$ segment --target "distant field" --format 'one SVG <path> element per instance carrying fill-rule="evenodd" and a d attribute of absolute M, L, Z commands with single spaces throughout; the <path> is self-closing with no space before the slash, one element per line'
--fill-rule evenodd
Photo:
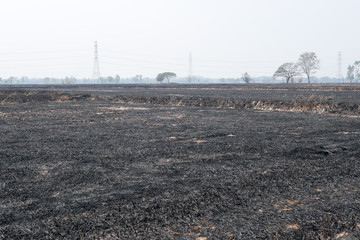
<path fill-rule="evenodd" d="M 159 85 L 114 85 L 0 86 L 0 239 L 197 239 L 360 239 L 360 85 Z"/>

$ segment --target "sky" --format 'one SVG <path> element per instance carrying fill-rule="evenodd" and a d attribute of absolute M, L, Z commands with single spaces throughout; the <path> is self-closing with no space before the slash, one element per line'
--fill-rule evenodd
<path fill-rule="evenodd" d="M 12 76 L 47 77 L 58 77 L 73 76 L 79 78 L 92 78 L 94 55 L 94 41 L 98 42 L 100 72 L 102 76 L 113 76 L 118 74 L 122 77 L 132 77 L 138 74 L 153 78 L 159 73 L 167 71 L 174 72 L 181 77 L 189 75 L 189 56 L 191 52 L 193 75 L 213 78 L 228 77 L 240 77 L 246 71 L 253 77 L 264 76 L 272 76 L 279 66 L 286 62 L 296 62 L 302 52 L 315 52 L 321 62 L 321 68 L 315 76 L 338 76 L 339 54 L 341 50 L 342 75 L 346 76 L 347 66 L 360 58 L 360 32 L 358 28 L 360 0 L 50 0 L 0 0 L 0 77 L 5 78 Z"/>

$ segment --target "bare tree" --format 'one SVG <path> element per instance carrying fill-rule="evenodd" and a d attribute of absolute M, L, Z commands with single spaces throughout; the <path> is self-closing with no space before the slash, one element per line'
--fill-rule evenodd
<path fill-rule="evenodd" d="M 247 84 L 249 84 L 251 80 L 251 79 L 250 75 L 246 72 L 245 72 L 242 77 L 242 80 Z"/>
<path fill-rule="evenodd" d="M 320 62 L 314 52 L 306 52 L 302 54 L 301 54 L 298 61 L 298 65 L 307 76 L 308 80 L 308 83 L 310 83 L 310 78 L 320 67 Z"/>
<path fill-rule="evenodd" d="M 286 78 L 286 83 L 288 84 L 290 80 L 294 78 L 296 76 L 300 75 L 299 68 L 299 67 L 297 64 L 293 63 L 284 63 L 284 64 L 280 66 L 276 72 L 275 72 L 273 76 L 276 77 L 282 77 Z"/>

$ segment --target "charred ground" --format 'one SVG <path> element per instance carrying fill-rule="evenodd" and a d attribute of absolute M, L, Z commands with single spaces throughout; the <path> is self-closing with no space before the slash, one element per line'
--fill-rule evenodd
<path fill-rule="evenodd" d="M 360 110 L 360 87 L 342 85 L 289 87 L 280 85 L 268 86 L 261 85 L 249 86 L 242 85 L 152 86 L 119 85 L 115 86 L 38 86 L 0 87 L 0 239 L 88 238 L 121 239 L 240 239 L 268 238 L 273 239 L 335 239 L 360 237 Z"/>

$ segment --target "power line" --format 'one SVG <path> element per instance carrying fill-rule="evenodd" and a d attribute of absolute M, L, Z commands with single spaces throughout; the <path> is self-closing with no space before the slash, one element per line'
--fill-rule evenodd
<path fill-rule="evenodd" d="M 88 65 L 92 63 L 89 61 L 87 62 L 69 62 L 65 63 L 47 64 L 49 63 L 40 64 L 32 65 L 34 64 L 28 65 L 30 64 L 24 65 L 17 65 L 19 64 L 13 65 L 4 65 L 11 68 L 35 68 L 52 67 L 58 67 L 67 66 L 78 67 L 80 65 Z"/>
<path fill-rule="evenodd" d="M 32 51 L 27 51 L 9 52 L 1 52 L 0 50 L 0 54 L 1 56 L 8 55 L 17 55 L 32 54 L 36 54 L 53 53 L 63 53 L 84 52 L 88 52 L 88 49 L 79 49 L 75 50 L 50 50 Z"/>
<path fill-rule="evenodd" d="M 112 50 L 106 49 L 102 49 L 103 52 L 114 53 L 122 53 L 120 54 L 124 55 L 139 56 L 156 58 L 167 59 L 172 59 L 183 60 L 185 59 L 181 57 L 167 56 L 163 56 L 150 54 L 134 53 L 123 51 Z"/>
<path fill-rule="evenodd" d="M 101 61 L 102 65 L 112 65 L 121 67 L 122 69 L 127 68 L 137 68 L 137 69 L 141 68 L 145 68 L 150 70 L 157 71 L 159 70 L 159 67 L 155 67 L 147 65 L 141 65 L 135 64 L 137 65 L 128 64 L 114 63 L 116 62 Z M 239 75 L 238 71 L 222 69 L 224 70 L 220 73 L 234 75 Z M 219 73 L 219 71 L 214 69 L 210 69 L 206 70 L 202 70 L 201 73 L 204 74 L 210 74 Z M 172 71 L 176 70 L 186 72 L 186 68 L 172 67 Z M 255 71 L 251 71 L 252 74 L 255 75 L 262 75 L 267 73 L 265 72 Z"/>
<path fill-rule="evenodd" d="M 130 61 L 135 62 L 148 63 L 154 65 L 154 64 L 169 65 L 180 66 L 189 67 L 189 62 L 188 64 L 184 63 L 177 63 L 165 61 L 160 61 L 146 60 L 130 58 L 116 57 L 109 56 L 105 55 L 104 57 L 102 54 L 102 58 L 106 58 L 110 59 L 119 60 Z M 242 68 L 257 67 L 258 69 L 258 66 L 253 65 L 249 65 L 247 66 L 243 64 L 236 64 L 238 65 L 227 66 L 225 65 L 226 68 Z M 196 64 L 196 68 L 197 67 L 213 68 L 224 69 L 224 66 L 214 65 L 210 65 Z M 269 68 L 273 69 L 275 67 L 270 65 L 266 66 L 264 65 L 260 68 Z M 194 66 L 194 64 L 191 65 Z"/>
<path fill-rule="evenodd" d="M 115 57 L 105 55 L 103 56 L 102 54 L 102 58 L 106 58 L 113 59 L 129 61 L 136 62 L 140 62 L 154 64 L 164 64 L 175 65 L 182 66 L 186 66 L 188 65 L 184 63 L 178 64 L 180 63 L 163 62 L 148 60 L 137 59 L 131 58 Z"/>
<path fill-rule="evenodd" d="M 65 57 L 59 57 L 43 58 L 35 58 L 19 59 L 0 59 L 0 62 L 26 62 L 30 61 L 31 62 L 36 61 L 53 60 L 67 59 L 72 58 L 87 58 L 90 56 L 69 56 Z"/>
<path fill-rule="evenodd" d="M 239 60 L 232 60 L 216 59 L 212 59 L 196 58 L 201 61 L 216 62 L 221 62 L 240 63 L 282 63 L 289 60 L 285 59 L 281 60 L 279 60 L 273 61 L 275 60 L 260 61 L 256 60 L 256 61 L 243 60 L 237 59 Z M 102 49 L 103 52 L 112 53 L 121 53 L 122 55 L 141 56 L 148 57 L 152 57 L 164 59 L 174 59 L 183 60 L 185 59 L 181 57 L 167 56 L 163 56 L 151 54 L 134 53 L 123 51 L 114 50 L 106 49 Z"/>
<path fill-rule="evenodd" d="M 104 60 L 100 64 L 120 66 L 122 70 L 124 67 L 139 68 L 137 69 L 146 68 L 155 71 L 159 71 L 159 69 L 170 70 L 174 71 L 176 69 L 191 81 L 194 75 L 194 66 L 199 74 L 224 75 L 241 75 L 240 73 L 247 71 L 253 75 L 269 75 L 269 72 L 277 70 L 275 65 L 282 63 L 278 60 L 267 61 L 239 60 L 234 60 L 206 59 L 196 58 L 198 64 L 193 64 L 192 53 L 189 54 L 188 59 L 184 58 L 168 56 L 160 56 L 148 54 L 134 53 L 105 49 L 101 49 L 101 53 L 106 52 L 99 55 L 97 42 L 95 42 L 93 64 L 93 74 L 92 78 L 94 83 L 99 82 L 101 75 L 100 76 L 99 57 Z M 13 53 L 2 53 L 0 52 L 0 63 L 4 71 L 8 71 L 5 66 L 16 69 L 23 67 L 28 68 L 32 67 L 38 69 L 49 67 L 56 68 L 62 66 L 70 65 L 74 67 L 83 67 L 83 65 L 92 63 L 85 63 L 85 59 L 91 60 L 89 55 L 82 54 L 82 50 L 68 50 L 62 51 L 56 50 L 50 51 L 36 51 Z M 340 51 L 339 53 L 338 66 L 338 77 L 343 80 L 342 71 L 342 63 L 343 59 Z M 334 61 L 330 64 L 325 58 L 325 62 L 322 66 L 322 70 L 331 71 L 330 69 L 336 67 Z M 31 53 L 35 54 L 48 53 L 49 57 L 32 56 Z M 51 54 L 57 52 L 65 53 L 60 56 L 52 56 L 57 54 Z M 26 58 L 19 59 L 18 54 L 23 54 Z M 79 55 L 66 53 L 77 52 Z M 108 67 L 107 71 L 114 68 Z M 44 61 L 42 64 L 40 61 Z"/>

